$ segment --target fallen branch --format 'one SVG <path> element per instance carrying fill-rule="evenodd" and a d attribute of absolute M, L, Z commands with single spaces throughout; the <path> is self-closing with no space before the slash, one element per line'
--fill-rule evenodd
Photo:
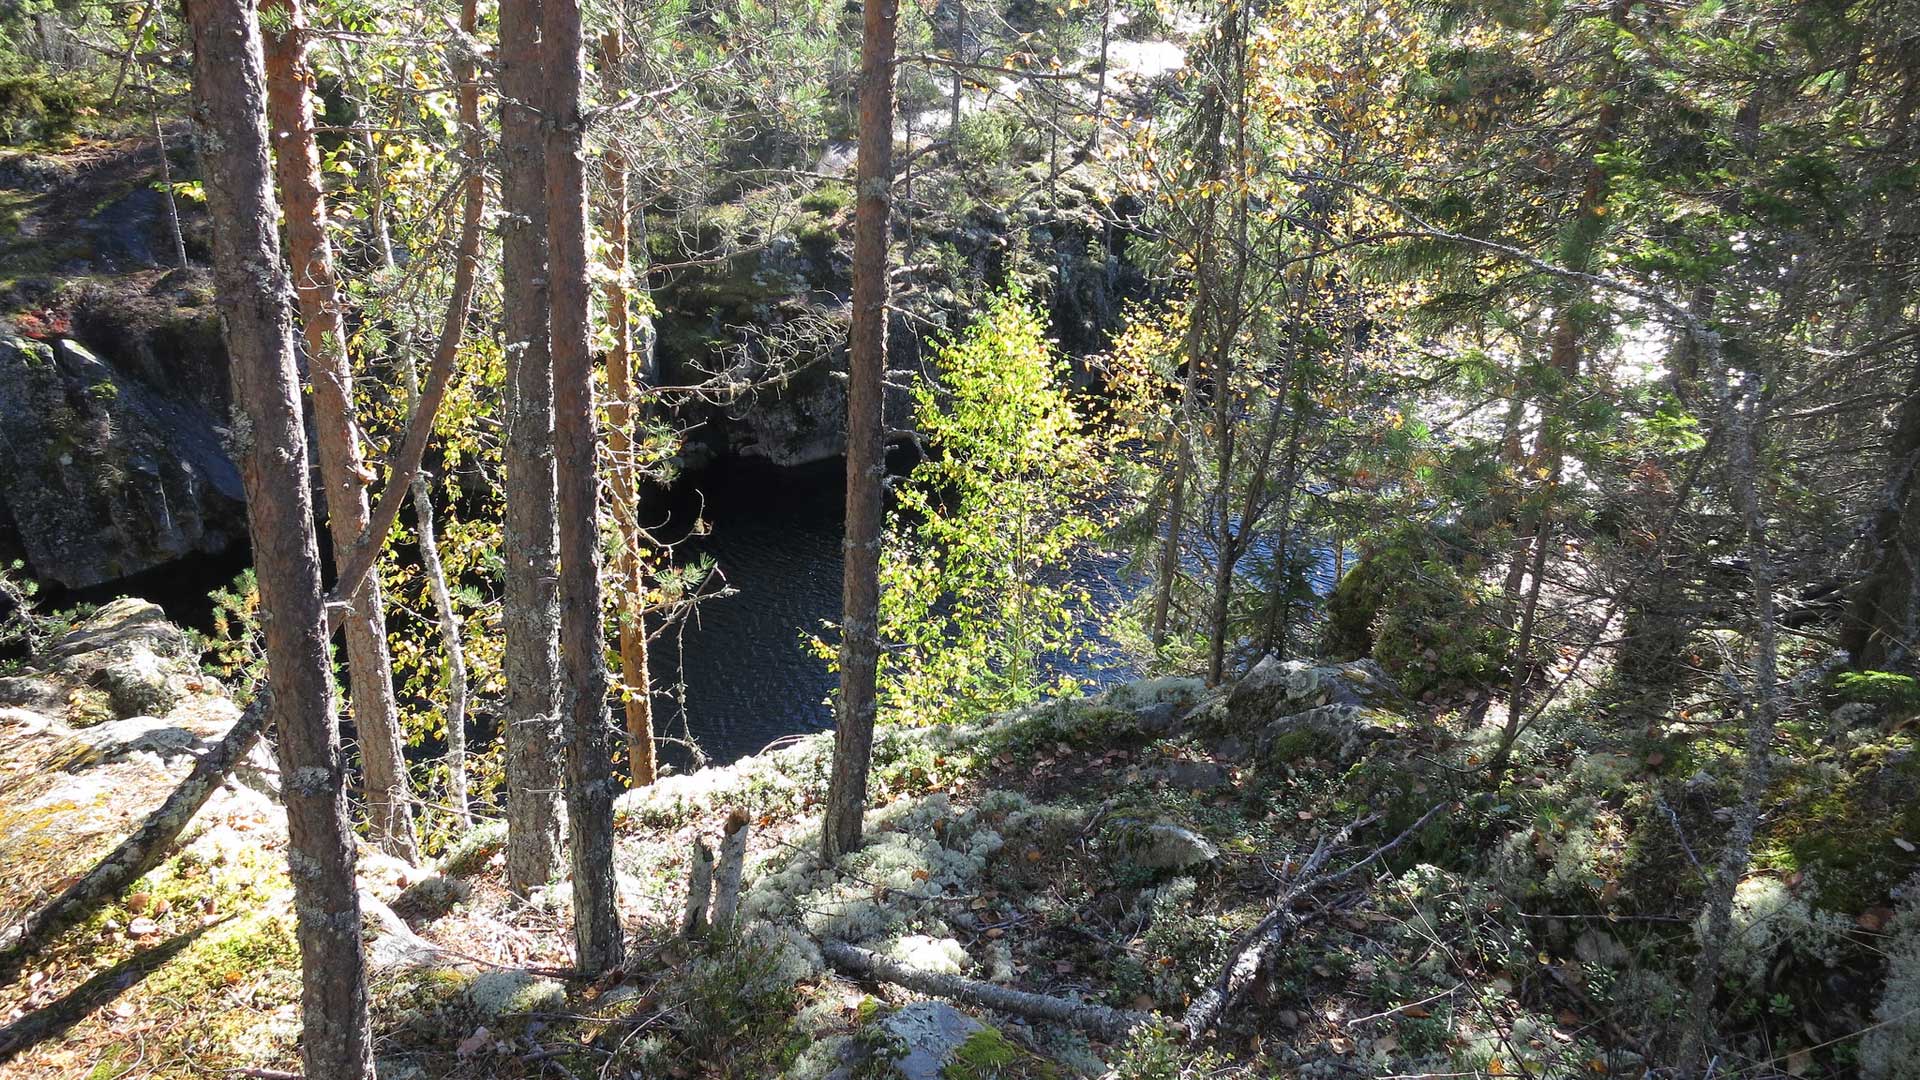
<path fill-rule="evenodd" d="M 1294 912 L 1296 903 L 1341 881 L 1393 850 L 1425 825 L 1447 804 L 1436 804 L 1392 840 L 1334 874 L 1322 874 L 1325 864 L 1355 832 L 1376 821 L 1378 814 L 1362 818 L 1342 828 L 1331 837 L 1321 839 L 1277 899 L 1270 914 L 1239 939 L 1226 965 L 1211 986 L 1193 1002 L 1182 1021 L 1189 1044 L 1199 1041 L 1257 980 L 1273 953 L 1307 918 Z"/>
<path fill-rule="evenodd" d="M 258 739 L 271 697 L 263 686 L 222 739 L 198 759 L 191 771 L 159 807 L 150 813 L 140 828 L 56 898 L 27 917 L 18 925 L 0 934 L 0 982 L 11 982 L 24 958 L 45 946 L 58 931 L 85 917 L 158 865 L 184 828 Z"/>
<path fill-rule="evenodd" d="M 1155 1021 L 1152 1015 L 1026 992 L 958 976 L 915 969 L 845 942 L 821 942 L 821 954 L 831 965 L 848 974 L 882 980 L 920 993 L 958 1001 L 1034 1019 L 1063 1023 L 1106 1041 L 1119 1041 L 1135 1028 Z"/>

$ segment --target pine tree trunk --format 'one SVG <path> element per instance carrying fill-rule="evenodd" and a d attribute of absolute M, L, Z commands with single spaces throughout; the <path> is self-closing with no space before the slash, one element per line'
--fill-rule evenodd
<path fill-rule="evenodd" d="M 634 326 L 627 295 L 632 279 L 628 161 L 623 152 L 611 144 L 602 151 L 603 198 L 600 226 L 610 278 L 605 288 L 606 318 L 613 340 L 606 357 L 608 448 L 611 459 L 612 505 L 619 541 L 615 564 L 616 606 L 619 616 L 619 652 L 629 750 L 630 783 L 636 787 L 652 784 L 658 770 L 653 733 L 648 648 L 644 619 L 645 597 L 644 559 L 650 546 L 639 524 L 637 498 L 640 479 L 634 453 L 640 386 L 634 370 Z M 622 93 L 619 69 L 625 54 L 624 34 L 617 28 L 601 37 L 600 70 L 610 99 Z"/>
<path fill-rule="evenodd" d="M 269 0 L 264 9 L 281 13 L 264 36 L 269 118 L 294 287 L 305 339 L 312 394 L 316 446 L 336 567 L 347 563 L 370 518 L 366 486 L 372 474 L 363 460 L 353 413 L 353 381 L 331 243 L 324 230 L 327 217 L 309 87 L 314 79 L 307 61 L 306 14 L 299 0 Z M 377 576 L 369 575 L 352 600 L 352 610 L 344 619 L 352 713 L 365 776 L 367 814 L 373 836 L 385 852 L 409 861 L 418 860 L 418 850 L 385 629 L 384 600 Z"/>
<path fill-rule="evenodd" d="M 613 783 L 608 733 L 607 684 L 598 527 L 597 428 L 592 389 L 587 197 L 583 157 L 584 120 L 581 109 L 583 38 L 578 0 L 544 0 L 541 51 L 546 80 L 545 135 L 556 483 L 561 559 L 561 636 L 565 673 L 566 784 L 577 966 L 586 975 L 598 975 L 623 963 L 623 946 L 613 865 Z"/>
<path fill-rule="evenodd" d="M 553 880 L 560 868 L 559 757 L 559 563 L 555 493 L 552 366 L 549 352 L 545 164 L 540 128 L 542 88 L 539 49 L 541 0 L 501 0 L 500 43 L 503 327 L 506 368 L 505 516 L 503 529 L 506 708 L 504 743 L 508 822 L 507 873 L 509 887 L 520 896 Z"/>
<path fill-rule="evenodd" d="M 877 707 L 879 552 L 883 524 L 885 460 L 883 410 L 887 341 L 889 185 L 892 172 L 893 64 L 898 0 L 865 0 L 862 47 L 852 310 L 849 370 L 845 556 L 839 693 L 834 757 L 822 831 L 823 857 L 830 862 L 859 844 Z"/>
<path fill-rule="evenodd" d="M 186 6 L 193 42 L 193 106 L 213 234 L 217 300 L 223 317 L 237 414 L 229 446 L 242 471 L 262 609 L 272 615 L 265 622 L 265 649 L 289 834 L 289 858 L 302 966 L 303 1058 L 306 1076 L 333 1080 L 373 1077 L 366 971 L 355 872 L 355 852 L 344 792 L 344 766 L 333 717 L 331 669 L 290 311 L 291 287 L 280 259 L 265 121 L 266 87 L 256 8 L 249 0 L 193 0 Z"/>

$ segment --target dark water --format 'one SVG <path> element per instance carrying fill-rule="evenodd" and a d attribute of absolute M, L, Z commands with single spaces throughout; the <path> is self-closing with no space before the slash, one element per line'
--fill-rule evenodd
<path fill-rule="evenodd" d="M 690 731 L 706 755 L 723 763 L 758 751 L 780 737 L 832 727 L 830 695 L 837 683 L 824 662 L 806 650 L 801 636 L 838 617 L 840 604 L 845 463 L 836 461 L 797 468 L 774 467 L 754 460 L 729 460 L 686 477 L 663 512 L 669 522 L 663 538 L 683 536 L 696 516 L 703 515 L 712 531 L 689 539 L 681 548 L 687 555 L 710 557 L 718 567 L 710 588 L 726 583 L 737 594 L 703 603 L 685 627 L 656 639 L 653 656 L 656 686 L 684 679 L 684 710 L 663 700 L 656 709 L 664 735 L 679 739 Z M 1097 609 L 1108 610 L 1130 593 L 1116 557 L 1090 557 L 1066 573 L 1093 596 Z M 1098 684 L 1123 677 L 1110 650 L 1096 648 L 1094 656 L 1056 666 Z M 684 747 L 668 745 L 662 755 L 681 767 L 690 759 Z M 890 460 L 894 472 L 911 467 L 911 461 Z M 1100 645 L 1097 618 L 1086 628 Z"/>
<path fill-rule="evenodd" d="M 684 479 L 665 508 L 664 540 L 686 536 L 696 520 L 704 522 L 707 533 L 690 537 L 679 547 L 682 560 L 711 559 L 715 568 L 703 591 L 734 590 L 734 594 L 703 601 L 685 621 L 656 639 L 652 650 L 655 686 L 681 699 L 656 706 L 662 733 L 673 739 L 693 735 L 706 755 L 723 763 L 756 752 L 781 736 L 830 728 L 831 710 L 825 699 L 836 683 L 823 661 L 807 652 L 801 634 L 820 631 L 822 622 L 837 617 L 841 602 L 844 466 L 841 461 L 784 469 L 753 460 L 727 460 Z M 683 746 L 667 746 L 663 756 L 682 767 L 691 757 Z"/>

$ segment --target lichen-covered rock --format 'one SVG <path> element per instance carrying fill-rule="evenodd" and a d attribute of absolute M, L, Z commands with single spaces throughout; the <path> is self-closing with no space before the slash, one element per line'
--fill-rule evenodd
<path fill-rule="evenodd" d="M 969 1039 L 986 1029 L 985 1025 L 945 1002 L 928 1001 L 914 1003 L 896 1011 L 881 1021 L 880 1027 L 901 1052 L 889 1064 L 892 1074 L 903 1080 L 941 1080 L 945 1069 L 956 1053 Z"/>
<path fill-rule="evenodd" d="M 1182 677 L 1160 677 L 1123 684 L 1108 691 L 1098 700 L 1098 705 L 1131 713 L 1142 733 L 1156 737 L 1174 734 L 1191 721 L 1201 702 L 1207 698 L 1207 689 L 1200 679 Z"/>
<path fill-rule="evenodd" d="M 51 646 L 43 660 L 50 672 L 73 684 L 103 692 L 115 719 L 164 715 L 202 681 L 195 667 L 197 651 L 185 633 L 170 623 L 160 607 L 137 598 L 124 598 L 105 604 Z"/>
<path fill-rule="evenodd" d="M 1210 863 L 1219 856 L 1219 849 L 1205 837 L 1187 827 L 1166 823 L 1151 823 L 1119 818 L 1108 827 L 1107 838 L 1121 856 L 1140 869 L 1152 871 L 1173 871 L 1186 870 Z"/>
<path fill-rule="evenodd" d="M 1227 723 L 1235 730 L 1245 732 L 1258 731 L 1276 720 L 1322 706 L 1346 706 L 1376 708 L 1396 708 L 1405 701 L 1395 683 L 1370 659 L 1330 664 L 1317 664 L 1296 660 L 1281 661 L 1269 655 L 1263 658 L 1236 684 L 1227 701 Z"/>
<path fill-rule="evenodd" d="M 0 451 L 8 465 L 0 474 L 0 541 L 19 548 L 35 577 L 81 588 L 115 580 L 191 554 L 220 552 L 245 533 L 244 496 L 239 473 L 218 441 L 216 420 L 200 404 L 128 376 L 73 341 L 37 342 L 0 335 Z"/>

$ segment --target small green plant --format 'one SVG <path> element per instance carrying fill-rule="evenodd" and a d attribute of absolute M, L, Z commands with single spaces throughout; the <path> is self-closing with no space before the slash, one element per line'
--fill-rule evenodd
<path fill-rule="evenodd" d="M 260 675 L 264 659 L 262 650 L 258 584 L 254 571 L 250 568 L 238 574 L 229 586 L 213 590 L 209 595 L 213 603 L 213 634 L 207 639 L 204 666 L 223 679 L 241 676 L 252 678 Z"/>
<path fill-rule="evenodd" d="M 1188 1052 L 1175 1037 L 1161 1027 L 1155 1025 L 1135 1028 L 1111 1065 L 1111 1076 L 1116 1080 L 1177 1080 L 1190 1075 L 1204 1075 L 1219 1064 L 1211 1050 L 1197 1056 Z"/>
<path fill-rule="evenodd" d="M 881 701 L 891 720 L 919 724 L 956 720 L 1032 702 L 1047 692 L 1068 692 L 1078 687 L 1071 679 L 1049 681 L 1044 666 L 1050 658 L 1076 655 L 1083 647 L 1080 631 L 1092 599 L 1059 573 L 1097 529 L 1083 509 L 1104 472 L 1096 448 L 1066 392 L 1063 365 L 1047 337 L 1043 320 L 1018 291 L 995 296 L 972 328 L 940 349 L 938 383 L 915 387 L 917 420 L 932 452 L 901 485 L 882 552 L 881 637 L 887 646 L 880 672 Z"/>
<path fill-rule="evenodd" d="M 681 988 L 686 996 L 685 1021 L 679 1032 L 690 1060 L 714 1069 L 710 1075 L 743 1080 L 777 1074 L 797 1057 L 805 1042 L 789 1022 L 798 999 L 794 985 L 783 973 L 783 965 L 774 947 L 749 938 L 715 943 L 713 950 L 690 963 Z"/>
<path fill-rule="evenodd" d="M 1904 714 L 1920 711 L 1920 682 L 1912 677 L 1884 671 L 1843 672 L 1834 679 L 1835 691 L 1844 702 L 1875 705 Z"/>

